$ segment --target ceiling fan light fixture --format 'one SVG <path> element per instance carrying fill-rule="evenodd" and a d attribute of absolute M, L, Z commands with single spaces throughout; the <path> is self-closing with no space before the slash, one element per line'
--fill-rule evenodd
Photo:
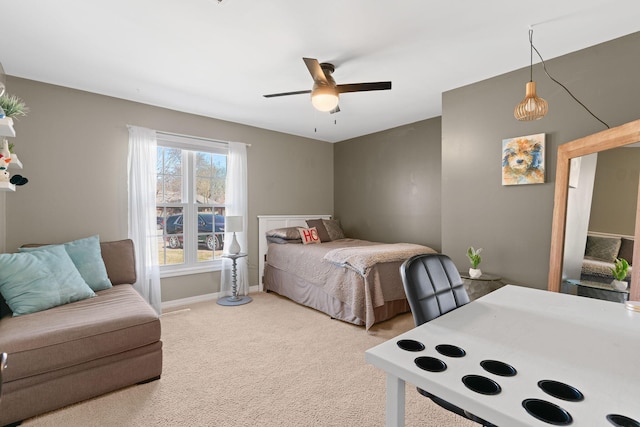
<path fill-rule="evenodd" d="M 311 95 L 311 100 L 314 107 L 318 110 L 324 112 L 329 112 L 335 109 L 339 102 L 339 95 L 336 87 L 328 86 L 324 86 L 314 85 Z"/>
<path fill-rule="evenodd" d="M 526 84 L 526 93 L 525 97 L 516 107 L 514 111 L 514 115 L 517 120 L 526 121 L 538 120 L 544 117 L 548 111 L 548 105 L 547 101 L 541 98 L 536 95 L 536 84 L 533 80 Z"/>

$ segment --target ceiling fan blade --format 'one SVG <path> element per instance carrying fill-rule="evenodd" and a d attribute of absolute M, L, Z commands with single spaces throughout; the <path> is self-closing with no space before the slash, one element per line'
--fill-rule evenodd
<path fill-rule="evenodd" d="M 356 84 L 341 84 L 337 85 L 338 92 L 341 93 L 354 92 L 367 91 L 390 90 L 393 84 L 389 81 L 385 82 L 360 83 Z"/>
<path fill-rule="evenodd" d="M 265 98 L 269 98 L 283 96 L 295 95 L 302 94 L 306 94 L 311 93 L 311 90 L 305 90 L 301 91 L 296 91 L 292 92 L 280 93 L 273 94 L 263 95 Z"/>
<path fill-rule="evenodd" d="M 311 58 L 303 58 L 304 61 L 314 81 L 315 82 L 319 82 L 322 84 L 328 85 L 329 83 L 317 59 Z"/>

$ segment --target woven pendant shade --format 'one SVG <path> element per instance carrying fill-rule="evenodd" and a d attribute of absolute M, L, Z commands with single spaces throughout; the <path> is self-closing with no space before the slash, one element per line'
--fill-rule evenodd
<path fill-rule="evenodd" d="M 541 119 L 548 113 L 548 105 L 547 101 L 541 98 L 536 95 L 536 84 L 533 80 L 526 84 L 526 96 L 516 107 L 514 111 L 514 115 L 517 120 L 524 121 L 529 121 Z"/>

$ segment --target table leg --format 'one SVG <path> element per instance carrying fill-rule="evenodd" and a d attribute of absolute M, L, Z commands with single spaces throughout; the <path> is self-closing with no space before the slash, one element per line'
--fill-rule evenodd
<path fill-rule="evenodd" d="M 238 301 L 239 299 L 237 295 L 237 266 L 235 257 L 232 261 L 232 271 L 231 275 L 232 287 L 232 295 L 229 299 L 229 300 L 234 301 Z"/>
<path fill-rule="evenodd" d="M 227 256 L 232 259 L 231 280 L 231 291 L 232 295 L 219 298 L 217 302 L 220 305 L 231 306 L 242 305 L 251 302 L 252 298 L 248 296 L 238 296 L 237 275 L 237 257 Z"/>
<path fill-rule="evenodd" d="M 386 408 L 386 427 L 403 427 L 405 419 L 405 381 L 387 372 L 387 385 Z"/>

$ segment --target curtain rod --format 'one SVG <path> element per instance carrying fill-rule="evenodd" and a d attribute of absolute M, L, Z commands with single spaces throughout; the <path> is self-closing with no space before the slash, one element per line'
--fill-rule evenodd
<path fill-rule="evenodd" d="M 158 134 L 170 136 L 174 136 L 195 139 L 205 141 L 207 142 L 226 143 L 232 142 L 241 143 L 251 148 L 251 144 L 247 143 L 240 142 L 234 141 L 226 141 L 218 140 L 210 138 L 181 134 L 163 131 L 160 131 L 156 130 L 157 135 Z"/>
<path fill-rule="evenodd" d="M 235 141 L 226 141 L 218 140 L 210 138 L 195 136 L 170 132 L 155 130 L 157 134 L 161 134 L 161 135 L 181 137 L 186 138 L 195 139 L 207 142 L 224 143 L 229 144 L 229 142 L 234 142 L 243 144 L 246 146 L 251 147 L 250 143 L 239 142 Z M 135 125 L 132 125 L 127 124 L 127 128 L 130 128 Z"/>

